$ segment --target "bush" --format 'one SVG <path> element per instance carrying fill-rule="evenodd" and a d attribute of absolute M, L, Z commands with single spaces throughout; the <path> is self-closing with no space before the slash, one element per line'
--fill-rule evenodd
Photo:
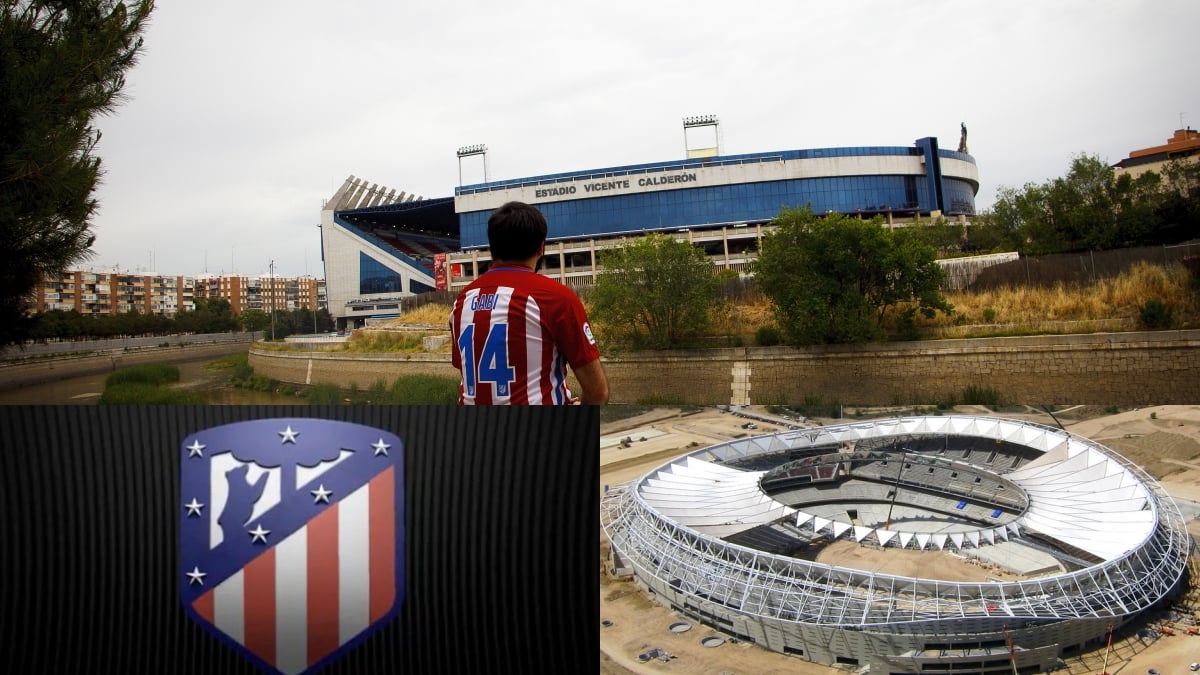
<path fill-rule="evenodd" d="M 1001 404 L 1001 397 L 998 391 L 993 388 L 974 385 L 970 385 L 963 390 L 962 399 L 962 404 L 967 405 L 997 406 Z"/>
<path fill-rule="evenodd" d="M 774 346 L 781 344 L 783 340 L 781 331 L 776 327 L 772 325 L 763 325 L 758 328 L 755 334 L 755 340 L 757 345 L 765 347 Z"/>
<path fill-rule="evenodd" d="M 238 386 L 255 391 L 270 392 L 276 391 L 279 386 L 279 381 L 266 376 L 253 373 Z"/>
<path fill-rule="evenodd" d="M 1172 326 L 1174 319 L 1174 312 L 1173 307 L 1157 299 L 1152 299 L 1147 301 L 1139 307 L 1140 321 L 1143 327 L 1149 329 L 1164 329 Z"/>
<path fill-rule="evenodd" d="M 177 382 L 181 379 L 178 367 L 170 364 L 141 364 L 115 370 L 106 378 L 105 383 L 106 388 L 112 385 L 130 383 L 140 383 L 155 386 Z"/>
<path fill-rule="evenodd" d="M 897 336 L 900 340 L 913 341 L 920 338 L 916 323 L 916 314 L 917 308 L 913 307 L 907 307 L 900 312 L 896 322 L 896 332 Z"/>
<path fill-rule="evenodd" d="M 308 396 L 309 403 L 313 405 L 338 405 L 342 404 L 343 395 L 341 390 L 336 385 L 331 383 L 320 382 L 315 384 L 309 389 Z"/>
<path fill-rule="evenodd" d="M 383 404 L 387 403 L 390 397 L 388 386 L 384 379 L 377 379 L 369 386 L 366 392 L 366 402 L 374 404 Z"/>
<path fill-rule="evenodd" d="M 231 374 L 231 380 L 238 382 L 248 381 L 253 374 L 253 369 L 244 359 L 243 361 L 234 365 Z"/>
<path fill-rule="evenodd" d="M 387 403 L 395 405 L 453 405 L 458 402 L 460 381 L 456 378 L 442 377 L 427 375 L 410 375 L 400 377 L 391 385 L 389 399 Z"/>

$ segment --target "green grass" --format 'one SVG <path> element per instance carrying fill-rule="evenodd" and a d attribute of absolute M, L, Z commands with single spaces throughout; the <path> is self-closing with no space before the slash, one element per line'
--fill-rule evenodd
<path fill-rule="evenodd" d="M 174 405 L 206 405 L 207 401 L 202 395 L 192 392 L 170 389 L 167 385 L 180 381 L 179 367 L 169 364 L 142 364 L 116 370 L 106 378 L 104 390 L 99 399 L 99 404 L 151 404 Z"/>
<path fill-rule="evenodd" d="M 309 404 L 318 405 L 336 405 L 346 403 L 353 405 L 456 405 L 459 394 L 459 379 L 425 375 L 400 376 L 389 387 L 384 380 L 376 380 L 365 391 L 354 385 L 346 391 L 334 384 L 325 382 L 315 383 L 307 392 Z"/>
<path fill-rule="evenodd" d="M 99 400 L 99 404 L 148 404 L 171 405 L 204 405 L 208 402 L 201 395 L 191 392 L 168 389 L 161 386 L 139 382 L 125 382 L 106 386 Z"/>
<path fill-rule="evenodd" d="M 156 364 L 152 363 L 127 367 L 116 370 L 109 375 L 105 381 L 106 388 L 113 385 L 137 383 L 155 386 L 178 382 L 181 377 L 177 366 L 169 364 Z"/>
<path fill-rule="evenodd" d="M 457 403 L 459 395 L 459 380 L 455 378 L 440 377 L 425 375 L 412 375 L 399 377 L 393 384 L 389 391 L 390 395 L 389 404 L 406 405 L 451 405 Z"/>
<path fill-rule="evenodd" d="M 233 369 L 237 367 L 248 363 L 248 353 L 238 353 L 221 357 L 206 364 L 205 368 L 209 370 L 222 370 Z"/>

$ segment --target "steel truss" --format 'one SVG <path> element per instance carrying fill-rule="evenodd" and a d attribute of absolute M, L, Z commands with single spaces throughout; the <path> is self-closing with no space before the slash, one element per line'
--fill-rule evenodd
<path fill-rule="evenodd" d="M 1190 543 L 1183 514 L 1154 478 L 1106 447 L 1075 434 L 1028 422 L 970 417 L 892 419 L 794 431 L 733 441 L 694 452 L 690 456 L 719 461 L 802 447 L 844 443 L 917 433 L 942 433 L 1008 441 L 1045 452 L 1066 443 L 1102 453 L 1141 482 L 1156 517 L 1146 537 L 1130 550 L 1093 566 L 1060 575 L 1010 582 L 961 582 L 907 577 L 848 569 L 758 551 L 689 529 L 658 513 L 640 496 L 639 487 L 646 477 L 611 492 L 601 503 L 601 524 L 614 548 L 646 584 L 669 588 L 698 602 L 715 603 L 741 616 L 771 621 L 892 633 L 929 632 L 928 623 L 970 619 L 971 632 L 999 631 L 1002 627 L 1087 618 L 1121 620 L 1149 608 L 1175 588 L 1186 569 Z"/>

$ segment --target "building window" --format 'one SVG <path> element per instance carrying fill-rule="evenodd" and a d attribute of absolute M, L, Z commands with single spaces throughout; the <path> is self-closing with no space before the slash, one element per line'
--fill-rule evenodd
<path fill-rule="evenodd" d="M 360 285 L 359 294 L 388 293 L 396 293 L 402 291 L 402 280 L 400 274 L 382 264 L 364 253 L 360 252 Z"/>

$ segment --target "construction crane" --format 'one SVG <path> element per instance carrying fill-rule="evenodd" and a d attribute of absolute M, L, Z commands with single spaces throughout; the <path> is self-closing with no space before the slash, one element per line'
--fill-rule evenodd
<path fill-rule="evenodd" d="M 1109 675 L 1107 671 L 1107 665 L 1112 644 L 1112 638 L 1114 630 L 1114 627 L 1111 623 L 1108 627 L 1108 636 L 1104 660 L 1101 675 Z"/>
<path fill-rule="evenodd" d="M 1013 675 L 1019 675 L 1015 661 L 1015 652 L 1012 639 L 1009 633 L 1008 627 L 1007 625 L 1002 628 L 1005 636 L 1010 658 L 1010 662 L 1012 669 Z"/>

